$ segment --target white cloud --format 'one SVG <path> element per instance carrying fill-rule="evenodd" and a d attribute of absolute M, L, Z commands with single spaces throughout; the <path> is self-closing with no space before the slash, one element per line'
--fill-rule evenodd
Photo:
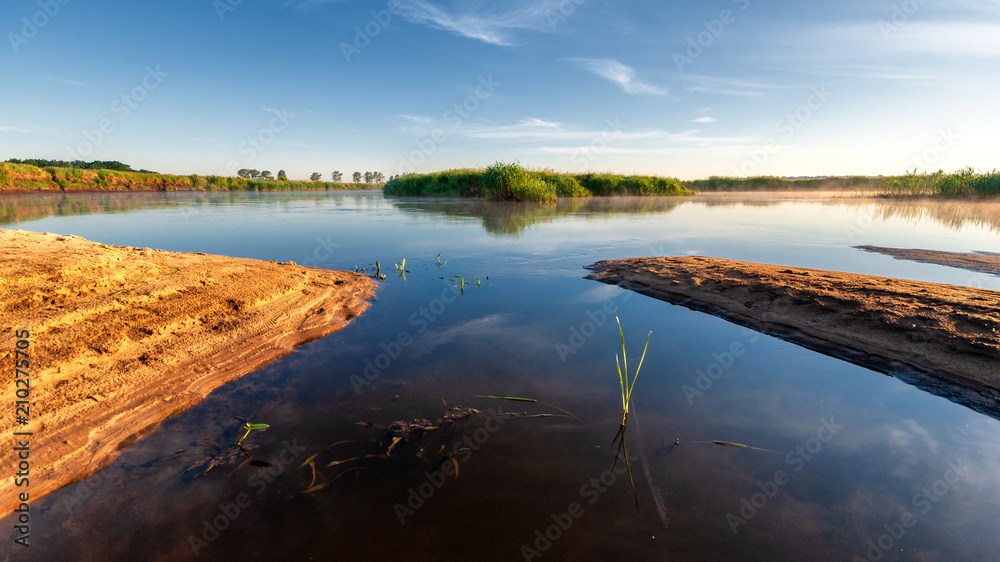
<path fill-rule="evenodd" d="M 600 129 L 584 128 L 561 123 L 532 118 L 524 119 L 513 125 L 470 128 L 461 131 L 462 135 L 469 138 L 498 141 L 509 141 L 519 143 L 549 143 L 557 146 L 540 146 L 542 151 L 554 153 L 572 153 L 588 146 L 596 139 L 604 139 L 610 144 L 614 144 L 621 151 L 632 153 L 643 153 L 652 148 L 653 153 L 665 144 L 675 144 L 687 147 L 696 146 L 749 146 L 755 139 L 748 137 L 711 137 L 700 135 L 698 130 L 675 132 L 653 129 L 631 130 L 619 123 L 617 130 L 608 128 Z"/>
<path fill-rule="evenodd" d="M 553 31 L 550 16 L 555 13 L 562 0 L 526 1 L 495 1 L 488 4 L 476 4 L 454 9 L 446 9 L 425 0 L 400 0 L 400 13 L 412 22 L 447 31 L 469 38 L 500 46 L 513 46 L 521 44 L 515 36 L 518 30 L 528 30 L 540 32 Z"/>
<path fill-rule="evenodd" d="M 73 86 L 83 88 L 90 88 L 90 85 L 82 82 L 70 79 L 58 77 L 54 76 L 50 74 L 47 74 L 42 76 L 43 79 L 59 83 Z"/>
<path fill-rule="evenodd" d="M 705 116 L 706 117 L 702 117 L 694 119 L 690 122 L 699 123 L 713 123 L 718 121 L 717 119 L 713 117 Z"/>
<path fill-rule="evenodd" d="M 398 114 L 398 118 L 399 117 L 407 121 L 412 122 L 424 124 L 431 123 L 432 121 L 431 117 L 420 115 L 416 115 Z"/>
<path fill-rule="evenodd" d="M 36 134 L 51 136 L 67 136 L 66 133 L 62 132 L 57 129 L 49 127 L 40 127 L 36 126 L 22 127 L 0 125 L 0 133 Z"/>
<path fill-rule="evenodd" d="M 279 117 L 286 118 L 295 118 L 298 114 L 290 112 L 284 108 L 280 109 L 272 108 L 267 106 L 261 105 L 260 108 L 264 111 L 271 113 Z"/>
<path fill-rule="evenodd" d="M 586 69 L 599 76 L 607 79 L 617 84 L 627 93 L 631 95 L 667 95 L 666 90 L 643 81 L 636 78 L 636 73 L 634 69 L 614 59 L 573 59 Z"/>
<path fill-rule="evenodd" d="M 759 97 L 764 95 L 763 90 L 777 87 L 773 85 L 767 85 L 757 82 L 699 75 L 679 74 L 676 78 L 693 84 L 687 87 L 688 91 L 727 95 L 753 97 Z"/>
<path fill-rule="evenodd" d="M 282 7 L 285 8 L 291 6 L 296 10 L 302 12 L 308 12 L 316 10 L 322 6 L 329 3 L 339 2 L 343 0 L 287 0 Z"/>

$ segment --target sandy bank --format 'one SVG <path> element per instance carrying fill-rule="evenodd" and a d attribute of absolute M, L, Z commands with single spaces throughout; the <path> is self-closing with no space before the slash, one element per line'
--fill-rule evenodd
<path fill-rule="evenodd" d="M 871 252 L 880 253 L 891 256 L 896 258 L 940 265 L 993 274 L 1000 275 L 1000 254 L 991 252 L 980 251 L 969 253 L 946 252 L 922 249 L 903 249 L 869 246 L 856 246 L 856 248 Z"/>
<path fill-rule="evenodd" d="M 78 237 L 0 229 L 0 352 L 6 371 L 0 429 L 8 442 L 14 431 L 30 430 L 30 492 L 32 500 L 90 475 L 109 464 L 121 450 L 157 427 L 158 423 L 198 403 L 214 389 L 292 352 L 295 346 L 338 330 L 366 309 L 376 289 L 373 280 L 357 274 L 228 257 L 101 245 Z M 29 330 L 30 421 L 26 426 L 15 418 L 15 347 L 21 330 Z M 0 508 L 7 514 L 14 506 L 16 489 L 12 472 L 0 479 Z M 0 448 L 0 461 L 9 471 L 17 461 L 11 446 Z"/>
<path fill-rule="evenodd" d="M 1000 293 L 990 290 L 872 276 L 699 257 L 652 257 L 602 261 L 587 268 L 596 272 L 588 277 L 607 283 L 618 284 L 659 299 L 709 313 L 816 350 L 899 377 L 922 388 L 1000 419 Z"/>

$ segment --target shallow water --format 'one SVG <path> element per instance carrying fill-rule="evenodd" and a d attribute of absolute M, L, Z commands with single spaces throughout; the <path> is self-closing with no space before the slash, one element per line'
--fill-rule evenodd
<path fill-rule="evenodd" d="M 203 403 L 163 423 L 100 474 L 32 503 L 31 559 L 75 559 L 386 560 L 527 559 L 746 560 L 981 560 L 994 559 L 1000 543 L 1000 422 L 895 379 L 734 325 L 722 320 L 585 279 L 583 267 L 601 259 L 647 255 L 701 255 L 998 288 L 1000 278 L 940 266 L 902 261 L 851 248 L 856 245 L 997 251 L 1000 233 L 994 207 L 847 199 L 787 200 L 780 196 L 598 199 L 539 205 L 385 198 L 379 193 L 143 194 L 2 197 L 3 227 L 78 235 L 98 242 L 286 261 L 346 270 L 380 261 L 386 278 L 371 309 L 344 329 L 212 393 Z M 428 435 L 426 465 L 371 458 L 326 467 L 328 463 L 375 452 L 386 430 L 358 424 L 439 418 L 454 405 L 488 412 L 571 413 L 576 417 L 466 418 Z M 639 510 L 626 477 L 610 474 L 621 403 L 613 359 L 620 347 L 611 309 L 622 317 L 633 368 L 647 331 L 653 335 L 635 392 L 628 437 Z M 234 415 L 272 426 L 247 438 L 252 456 L 272 463 L 270 470 L 222 462 L 206 473 L 214 448 L 198 441 L 228 445 L 241 436 Z M 539 403 L 500 401 L 475 395 L 529 396 Z M 406 258 L 406 281 L 392 274 L 392 264 Z M 715 440 L 746 444 L 758 449 L 717 446 Z M 6 541 L 0 552 L 23 556 Z M 302 495 L 312 483 L 327 486 Z"/>

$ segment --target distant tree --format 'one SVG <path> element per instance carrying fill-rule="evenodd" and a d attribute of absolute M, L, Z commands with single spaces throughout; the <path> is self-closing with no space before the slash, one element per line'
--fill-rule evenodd
<path fill-rule="evenodd" d="M 366 171 L 364 174 L 364 182 L 367 184 L 372 182 L 373 175 L 372 172 Z"/>
<path fill-rule="evenodd" d="M 96 161 L 88 162 L 80 160 L 76 160 L 71 162 L 58 160 L 38 159 L 26 159 L 22 160 L 13 158 L 6 161 L 11 163 L 32 165 L 41 168 L 51 167 L 64 168 L 70 168 L 96 170 L 107 170 L 129 172 L 148 172 L 148 170 L 135 170 L 128 165 L 117 161 Z"/>
<path fill-rule="evenodd" d="M 310 176 L 310 180 L 313 181 L 317 181 L 321 180 L 322 176 L 319 172 L 313 172 Z"/>
<path fill-rule="evenodd" d="M 267 170 L 264 170 L 261 174 L 261 179 L 268 180 L 272 180 L 273 176 L 271 172 Z"/>
<path fill-rule="evenodd" d="M 252 169 L 249 171 L 251 179 L 257 179 L 260 177 L 260 173 L 257 169 Z"/>
<path fill-rule="evenodd" d="M 336 171 L 332 172 L 331 177 L 332 181 L 338 183 L 342 182 L 342 180 L 343 174 L 339 171 Z"/>
<path fill-rule="evenodd" d="M 352 176 L 354 183 L 360 183 L 362 178 L 362 173 L 355 171 Z"/>
<path fill-rule="evenodd" d="M 279 170 L 277 175 L 277 179 L 280 181 L 287 181 L 288 179 L 285 170 Z"/>
<path fill-rule="evenodd" d="M 382 183 L 385 181 L 385 177 L 383 173 L 379 172 L 375 172 L 374 174 L 374 178 L 373 178 L 376 183 Z"/>
<path fill-rule="evenodd" d="M 244 168 L 237 171 L 237 175 L 242 178 L 249 179 L 251 178 L 251 170 Z"/>

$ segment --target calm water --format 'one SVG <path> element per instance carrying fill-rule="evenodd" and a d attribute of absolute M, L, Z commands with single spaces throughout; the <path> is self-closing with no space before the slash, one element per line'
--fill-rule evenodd
<path fill-rule="evenodd" d="M 1000 423 L 893 378 L 682 308 L 585 279 L 583 267 L 601 259 L 649 255 L 700 255 L 999 288 L 1000 278 L 862 252 L 851 247 L 862 244 L 964 251 L 1000 249 L 1000 216 L 995 205 L 928 204 L 846 200 L 787 201 L 737 197 L 563 201 L 557 206 L 387 199 L 380 194 L 178 194 L 3 197 L 2 227 L 73 234 L 104 243 L 285 261 L 346 270 L 380 261 L 386 274 L 373 307 L 350 326 L 213 393 L 201 404 L 165 422 L 98 475 L 34 502 L 30 560 L 613 560 L 992 560 L 1000 546 Z M 614 360 L 619 338 L 605 311 L 615 309 L 621 317 L 635 365 L 645 334 L 652 329 L 651 345 L 636 388 L 628 439 L 639 504 L 637 513 L 628 479 L 610 473 L 621 406 Z M 329 464 L 386 451 L 385 428 L 396 420 L 437 419 L 453 406 L 498 412 L 574 414 L 548 417 L 469 417 L 421 437 L 422 458 L 402 445 L 390 455 Z M 269 469 L 249 466 L 211 444 L 231 444 L 241 435 L 235 415 L 272 426 L 247 438 L 253 457 L 272 463 Z M 502 401 L 475 395 L 530 396 L 538 403 Z M 405 281 L 390 271 L 404 257 L 409 272 Z M 22 559 L 6 540 L 0 553 Z M 714 439 L 758 448 L 718 447 Z"/>

